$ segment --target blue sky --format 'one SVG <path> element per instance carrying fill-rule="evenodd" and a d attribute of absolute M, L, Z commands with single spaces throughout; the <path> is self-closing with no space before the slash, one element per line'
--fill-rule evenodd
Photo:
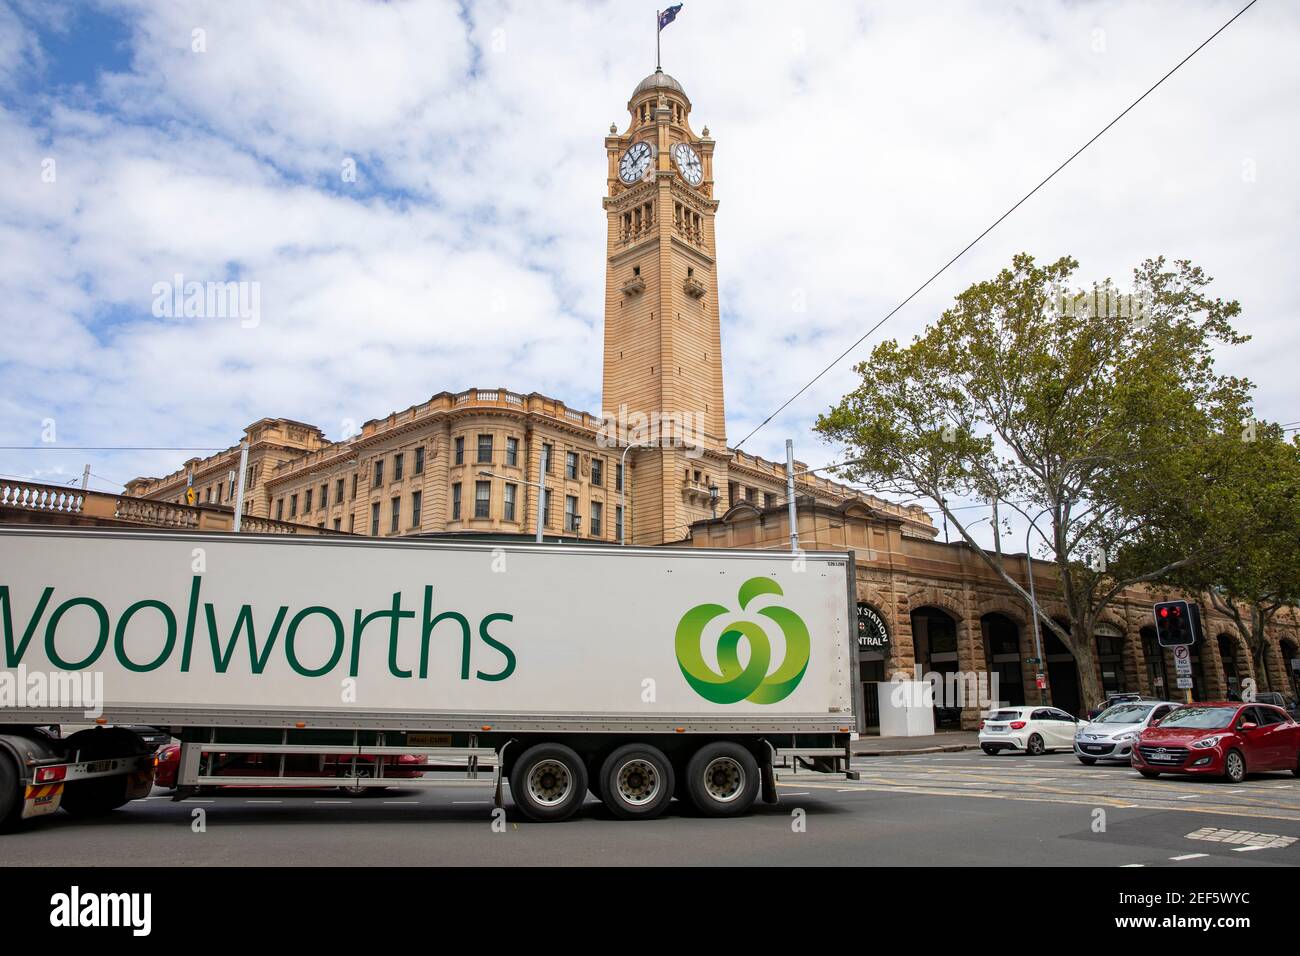
<path fill-rule="evenodd" d="M 42 448 L 0 452 L 0 473 L 66 483 L 89 461 L 99 488 L 178 467 L 186 452 L 74 452 L 72 445 L 228 446 L 258 417 L 283 416 L 316 423 L 328 433 L 448 391 L 478 386 L 545 392 L 584 410 L 600 411 L 606 128 L 627 125 L 627 96 L 654 65 L 653 7 L 637 2 L 309 3 L 0 0 L 0 443 Z M 733 443 L 1237 9 L 1228 3 L 748 3 L 695 0 L 663 34 L 665 68 L 683 83 L 694 104 L 692 123 L 716 138 L 719 264 L 729 435 Z M 914 334 L 968 284 L 993 272 L 1022 249 L 1050 259 L 1069 252 L 1082 262 L 1081 279 L 1124 278 L 1147 255 L 1189 256 L 1217 278 L 1217 293 L 1242 300 L 1250 343 L 1222 355 L 1224 367 L 1256 381 L 1260 414 L 1280 422 L 1300 419 L 1292 277 L 1300 208 L 1294 104 L 1300 89 L 1300 10 L 1261 2 L 868 342 Z M 260 321 L 154 316 L 154 288 L 178 274 L 203 283 L 235 275 L 260 283 Z M 801 459 L 820 466 L 837 455 L 808 431 L 814 416 L 853 386 L 849 359 L 745 447 L 776 458 L 790 435 Z M 50 420 L 59 440 L 41 445 Z"/>

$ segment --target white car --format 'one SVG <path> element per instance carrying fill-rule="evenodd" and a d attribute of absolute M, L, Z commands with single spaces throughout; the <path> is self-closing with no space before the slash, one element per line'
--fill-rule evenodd
<path fill-rule="evenodd" d="M 1074 752 L 1082 764 L 1092 765 L 1099 761 L 1119 761 L 1129 765 L 1139 734 L 1155 721 L 1161 720 L 1180 705 L 1171 702 L 1152 700 L 1135 700 L 1115 704 L 1096 716 L 1091 722 L 1080 726 L 1074 740 Z"/>
<path fill-rule="evenodd" d="M 994 755 L 1003 750 L 1022 750 L 1031 755 L 1038 756 L 1050 750 L 1073 749 L 1075 735 L 1078 723 L 1074 717 L 1056 708 L 1041 705 L 1000 708 L 981 721 L 978 740 L 985 754 Z"/>

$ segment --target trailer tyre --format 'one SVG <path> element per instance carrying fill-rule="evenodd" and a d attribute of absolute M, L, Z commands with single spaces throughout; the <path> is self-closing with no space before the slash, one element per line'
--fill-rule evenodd
<path fill-rule="evenodd" d="M 537 822 L 558 822 L 569 818 L 582 806 L 588 791 L 588 776 L 586 767 L 580 756 L 570 748 L 561 744 L 543 743 L 529 748 L 516 761 L 510 775 L 511 796 L 515 804 L 524 815 Z"/>
<path fill-rule="evenodd" d="M 657 747 L 641 744 L 628 744 L 617 749 L 604 761 L 599 778 L 603 802 L 613 815 L 623 819 L 651 819 L 658 816 L 667 808 L 673 796 L 675 784 L 674 772 L 670 761 Z"/>
<path fill-rule="evenodd" d="M 733 743 L 722 741 L 704 746 L 692 756 L 687 766 L 687 791 L 694 806 L 704 815 L 714 817 L 736 816 L 748 812 L 759 792 L 760 779 L 757 761 L 745 748 Z"/>

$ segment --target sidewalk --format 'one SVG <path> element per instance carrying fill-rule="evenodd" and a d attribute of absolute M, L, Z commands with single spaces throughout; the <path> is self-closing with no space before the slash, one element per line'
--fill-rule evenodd
<path fill-rule="evenodd" d="M 850 744 L 854 756 L 891 756 L 963 751 L 978 749 L 978 731 L 953 731 L 924 736 L 908 737 L 894 737 L 864 736 Z"/>

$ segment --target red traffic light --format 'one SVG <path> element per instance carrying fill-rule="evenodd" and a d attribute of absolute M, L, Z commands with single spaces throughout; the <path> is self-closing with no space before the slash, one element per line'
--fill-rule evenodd
<path fill-rule="evenodd" d="M 1164 618 L 1168 617 L 1169 611 L 1168 607 L 1160 607 L 1159 612 L 1161 617 Z"/>

